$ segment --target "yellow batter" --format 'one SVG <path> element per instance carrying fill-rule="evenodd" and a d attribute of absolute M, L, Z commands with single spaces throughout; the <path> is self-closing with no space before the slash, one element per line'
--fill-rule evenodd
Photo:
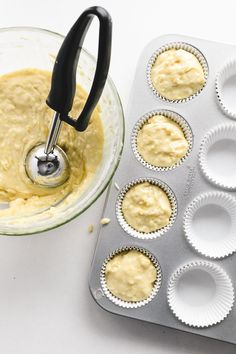
<path fill-rule="evenodd" d="M 122 210 L 124 217 L 128 224 L 136 230 L 142 232 L 147 233 L 155 231 L 160 229 L 168 225 L 172 211 L 170 202 L 166 194 L 162 189 L 155 185 L 146 182 L 135 185 L 131 188 L 126 194 L 123 200 L 122 206 Z"/>
<path fill-rule="evenodd" d="M 172 49 L 164 52 L 158 56 L 151 70 L 151 78 L 154 86 L 159 93 L 164 97 L 170 100 L 174 100 L 183 99 L 189 97 L 200 90 L 204 86 L 205 80 L 203 68 L 197 58 L 191 53 L 182 49 Z"/>
<path fill-rule="evenodd" d="M 137 148 L 140 154 L 146 162 L 152 165 L 159 167 L 169 167 L 175 165 L 181 158 L 185 156 L 188 150 L 189 145 L 180 126 L 170 118 L 161 115 L 157 115 L 150 118 L 143 126 L 138 133 L 137 138 Z"/>
<path fill-rule="evenodd" d="M 131 250 L 129 251 L 125 251 L 113 257 L 108 263 L 106 267 L 105 273 L 106 281 L 107 286 L 111 293 L 120 299 L 126 301 L 131 301 L 135 302 L 147 299 L 150 295 L 152 291 L 154 283 L 157 277 L 157 271 L 155 267 L 149 258 L 140 252 L 136 250 Z"/>
<path fill-rule="evenodd" d="M 65 184 L 56 188 L 45 188 L 32 183 L 26 174 L 24 164 L 27 153 L 36 145 L 45 142 L 53 115 L 53 111 L 46 105 L 45 101 L 49 93 L 51 76 L 49 72 L 36 69 L 26 69 L 0 76 L 0 149 L 1 153 L 0 166 L 0 202 L 9 202 L 9 208 L 0 211 L 0 216 L 11 216 L 33 214 L 41 210 L 45 210 L 70 194 L 69 200 L 76 199 L 89 185 L 102 159 L 103 147 L 103 129 L 99 114 L 99 108 L 95 109 L 88 128 L 85 132 L 79 133 L 73 128 L 67 124 L 63 124 L 59 139 L 58 144 L 67 154 L 71 170 L 69 179 Z M 83 106 L 87 95 L 81 87 L 77 87 L 77 91 L 70 116 L 77 117 Z"/>

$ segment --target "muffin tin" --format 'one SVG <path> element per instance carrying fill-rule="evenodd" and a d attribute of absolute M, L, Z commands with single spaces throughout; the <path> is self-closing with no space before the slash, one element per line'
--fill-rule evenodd
<path fill-rule="evenodd" d="M 139 59 L 126 120 L 126 136 L 124 149 L 120 164 L 111 184 L 105 203 L 103 215 L 111 220 L 109 224 L 100 228 L 94 258 L 92 264 L 89 285 L 93 297 L 101 307 L 113 313 L 236 344 L 236 307 L 234 303 L 234 289 L 236 289 L 236 262 L 234 233 L 235 217 L 234 209 L 235 201 L 235 189 L 232 181 L 236 174 L 235 164 L 233 160 L 236 144 L 236 124 L 220 101 L 216 81 L 225 65 L 236 58 L 236 46 L 224 44 L 178 35 L 165 35 L 155 39 L 145 48 Z M 155 259 L 161 270 L 161 277 L 151 299 L 141 306 L 121 306 L 120 301 L 112 297 L 105 285 L 104 266 L 109 259 L 121 249 L 141 249 Z M 183 101 L 169 101 L 154 92 L 150 86 L 150 66 L 156 53 L 164 48 L 169 48 L 174 46 L 194 48 L 203 58 L 206 83 L 201 92 Z M 191 146 L 186 157 L 173 168 L 167 169 L 153 168 L 140 159 L 135 148 L 135 135 L 142 122 L 156 112 L 169 111 L 175 117 L 181 117 L 192 130 L 186 129 Z M 124 192 L 139 180 L 156 184 L 168 192 L 172 208 L 171 223 L 163 230 L 145 235 L 134 232 L 124 222 L 120 206 Z M 224 236 L 233 224 L 226 248 L 214 252 L 214 245 L 224 244 Z M 193 290 L 197 287 L 199 294 L 195 303 L 191 303 Z M 206 239 L 194 241 L 194 233 Z M 204 253 L 204 241 L 208 245 Z M 201 212 L 195 213 L 198 207 Z M 207 308 L 209 312 L 203 312 Z"/>

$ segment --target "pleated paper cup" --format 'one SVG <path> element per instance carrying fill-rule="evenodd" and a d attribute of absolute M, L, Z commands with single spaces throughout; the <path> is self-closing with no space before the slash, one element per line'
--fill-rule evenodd
<path fill-rule="evenodd" d="M 199 160 L 201 169 L 206 178 L 213 184 L 221 188 L 228 190 L 236 190 L 236 170 L 235 166 L 236 140 L 236 123 L 226 123 L 220 124 L 209 130 L 201 143 L 199 154 Z M 214 167 L 210 166 L 209 160 L 210 161 L 209 157 L 213 150 L 215 150 L 214 155 Z M 224 155 L 221 154 L 225 151 L 226 151 Z"/>
<path fill-rule="evenodd" d="M 188 206 L 184 216 L 184 232 L 187 240 L 194 249 L 201 254 L 207 257 L 214 258 L 223 258 L 231 254 L 236 251 L 236 199 L 232 196 L 224 192 L 216 191 L 208 192 L 198 195 Z"/>
<path fill-rule="evenodd" d="M 154 52 L 150 59 L 148 63 L 146 72 L 147 76 L 147 81 L 150 88 L 155 95 L 159 98 L 170 103 L 180 103 L 187 102 L 192 99 L 194 98 L 201 93 L 205 86 L 207 81 L 208 75 L 208 65 L 206 60 L 203 54 L 195 47 L 189 44 L 182 42 L 172 42 L 162 46 Z M 152 81 L 151 75 L 151 71 L 154 64 L 158 56 L 166 51 L 172 49 L 182 49 L 194 55 L 198 60 L 203 70 L 205 81 L 205 82 L 202 88 L 195 93 L 188 97 L 181 99 L 171 100 L 161 95 L 155 87 Z"/>
<path fill-rule="evenodd" d="M 175 112 L 168 110 L 156 110 L 148 113 L 139 119 L 135 125 L 131 135 L 131 145 L 135 156 L 140 163 L 145 167 L 151 170 L 156 171 L 163 171 L 172 170 L 179 166 L 184 162 L 191 152 L 193 147 L 193 136 L 192 131 L 190 126 L 184 118 Z M 156 166 L 151 164 L 144 160 L 143 156 L 139 152 L 137 145 L 137 138 L 139 132 L 142 128 L 148 121 L 148 120 L 157 115 L 161 115 L 168 118 L 172 120 L 179 125 L 183 132 L 184 136 L 188 143 L 188 149 L 185 155 L 177 162 L 171 166 L 165 167 Z"/>
<path fill-rule="evenodd" d="M 196 260 L 182 266 L 175 271 L 171 277 L 168 285 L 167 296 L 169 307 L 178 320 L 189 326 L 201 328 L 212 326 L 224 320 L 230 312 L 234 303 L 234 289 L 231 280 L 225 271 L 219 266 L 210 262 L 200 260 Z"/>
<path fill-rule="evenodd" d="M 161 267 L 155 256 L 151 254 L 148 250 L 135 246 L 124 246 L 124 247 L 117 249 L 110 254 L 105 260 L 102 267 L 100 275 L 100 279 L 102 290 L 106 297 L 116 305 L 127 309 L 134 308 L 138 308 L 143 306 L 147 304 L 152 301 L 157 294 L 161 286 L 162 280 L 162 274 Z M 154 283 L 153 288 L 150 294 L 146 299 L 139 301 L 125 301 L 113 295 L 107 286 L 105 273 L 108 262 L 117 255 L 121 253 L 127 251 L 131 250 L 135 250 L 143 254 L 148 257 L 156 269 L 157 275 L 156 279 Z"/>
<path fill-rule="evenodd" d="M 177 214 L 177 201 L 174 193 L 168 185 L 162 181 L 154 178 L 150 178 L 141 177 L 130 182 L 122 188 L 118 196 L 116 204 L 116 213 L 117 219 L 123 230 L 133 237 L 145 240 L 157 238 L 161 236 L 170 229 L 174 222 L 176 218 Z M 147 182 L 158 187 L 163 190 L 166 194 L 169 200 L 171 207 L 171 214 L 170 219 L 167 225 L 155 231 L 149 232 L 142 232 L 135 229 L 127 223 L 123 213 L 122 208 L 123 201 L 127 192 L 132 188 L 132 187 L 145 182 Z"/>
<path fill-rule="evenodd" d="M 229 103 L 226 102 L 224 94 L 224 86 L 227 81 L 231 78 L 236 75 L 236 58 L 230 60 L 226 63 L 224 65 L 217 74 L 216 77 L 215 85 L 216 89 L 216 93 L 218 100 L 219 105 L 224 114 L 228 116 L 228 117 L 232 119 L 236 119 L 236 110 L 233 110 L 230 106 L 229 108 Z"/>

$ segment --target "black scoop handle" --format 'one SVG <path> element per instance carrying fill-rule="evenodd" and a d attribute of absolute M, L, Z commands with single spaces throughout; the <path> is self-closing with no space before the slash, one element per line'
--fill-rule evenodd
<path fill-rule="evenodd" d="M 103 7 L 90 7 L 84 11 L 75 23 L 65 38 L 59 51 L 53 69 L 50 92 L 46 101 L 48 106 L 60 114 L 60 119 L 69 124 L 79 131 L 84 131 L 88 125 L 90 117 L 101 96 L 107 78 L 110 62 L 111 48 L 112 22 L 109 14 Z M 72 107 L 76 88 L 76 71 L 78 62 L 84 39 L 95 15 L 99 20 L 99 40 L 97 62 L 94 79 L 86 102 L 82 111 L 77 119 L 70 118 L 68 115 Z"/>

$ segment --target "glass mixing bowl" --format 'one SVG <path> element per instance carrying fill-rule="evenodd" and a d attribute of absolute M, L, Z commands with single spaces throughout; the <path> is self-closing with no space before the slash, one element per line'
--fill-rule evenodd
<path fill-rule="evenodd" d="M 102 95 L 99 102 L 101 113 L 101 118 L 104 130 L 104 140 L 103 157 L 101 162 L 91 183 L 87 189 L 76 201 L 63 207 L 59 204 L 52 207 L 60 209 L 58 213 L 56 212 L 51 216 L 47 215 L 40 217 L 40 210 L 35 219 L 35 214 L 22 217 L 0 217 L 0 234 L 9 235 L 26 235 L 46 231 L 59 226 L 71 220 L 79 215 L 94 203 L 108 185 L 117 167 L 122 151 L 124 136 L 124 119 L 121 102 L 113 82 L 108 78 Z M 0 75 L 25 68 L 35 68 L 52 71 L 55 59 L 58 51 L 64 39 L 62 35 L 38 28 L 18 27 L 12 28 L 0 29 Z M 88 93 L 93 79 L 96 66 L 96 59 L 85 50 L 82 50 L 77 71 L 77 81 Z M 11 127 L 9 127 L 9 134 L 11 134 Z"/>

